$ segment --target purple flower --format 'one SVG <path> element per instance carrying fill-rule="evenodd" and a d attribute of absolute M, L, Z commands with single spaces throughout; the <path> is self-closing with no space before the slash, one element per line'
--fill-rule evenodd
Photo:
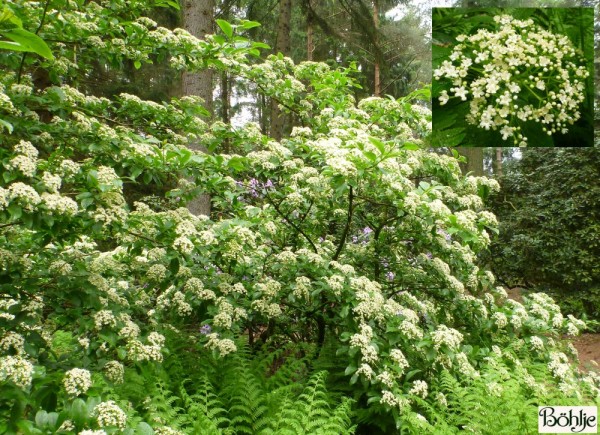
<path fill-rule="evenodd" d="M 369 227 L 365 227 L 363 230 L 363 234 L 366 235 L 368 235 L 374 231 Z"/>
<path fill-rule="evenodd" d="M 386 277 L 389 281 L 393 281 L 395 277 L 395 274 L 391 271 L 390 271 L 386 273 Z"/>
<path fill-rule="evenodd" d="M 180 197 L 176 197 L 175 200 L 177 202 L 178 202 L 182 199 Z"/>
<path fill-rule="evenodd" d="M 357 236 L 353 236 L 352 239 L 352 243 L 358 243 L 358 238 Z"/>
<path fill-rule="evenodd" d="M 320 242 L 318 243 L 323 243 L 324 242 L 324 238 L 323 237 L 319 237 L 318 241 Z"/>
<path fill-rule="evenodd" d="M 429 259 L 433 259 L 433 255 L 429 252 L 427 254 L 426 252 L 426 257 Z"/>
<path fill-rule="evenodd" d="M 264 188 L 270 188 L 274 187 L 274 184 L 273 183 L 269 178 L 265 184 L 264 183 Z"/>
<path fill-rule="evenodd" d="M 211 331 L 212 329 L 210 325 L 206 324 L 200 327 L 200 333 L 204 335 L 208 335 Z"/>

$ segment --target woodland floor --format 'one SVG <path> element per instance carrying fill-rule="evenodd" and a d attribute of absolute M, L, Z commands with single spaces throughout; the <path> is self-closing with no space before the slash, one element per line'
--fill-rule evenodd
<path fill-rule="evenodd" d="M 579 368 L 585 370 L 594 370 L 600 372 L 600 333 L 583 333 L 572 342 L 579 354 Z M 507 291 L 509 298 L 522 302 L 521 288 L 514 288 Z"/>

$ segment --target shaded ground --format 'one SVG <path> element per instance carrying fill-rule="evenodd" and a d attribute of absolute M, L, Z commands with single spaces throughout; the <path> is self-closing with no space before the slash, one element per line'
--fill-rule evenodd
<path fill-rule="evenodd" d="M 592 369 L 600 372 L 600 334 L 596 333 L 584 333 L 573 341 L 574 346 L 578 350 L 580 362 L 580 368 L 585 369 Z"/>
<path fill-rule="evenodd" d="M 580 360 L 579 367 L 582 369 L 600 371 L 600 333 L 585 333 L 573 340 L 573 344 L 578 351 Z M 515 288 L 507 290 L 508 297 L 522 303 L 521 288 Z"/>

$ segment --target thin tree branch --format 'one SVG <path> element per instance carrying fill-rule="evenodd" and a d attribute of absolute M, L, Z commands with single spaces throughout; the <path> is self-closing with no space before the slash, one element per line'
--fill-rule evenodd
<path fill-rule="evenodd" d="M 348 233 L 352 222 L 354 206 L 353 208 L 353 199 L 354 197 L 353 192 L 353 188 L 354 187 L 350 186 L 348 197 L 349 204 L 348 207 L 348 213 L 346 225 L 341 238 L 337 249 L 332 259 L 333 261 L 337 261 L 340 255 L 345 244 Z"/>
<path fill-rule="evenodd" d="M 315 253 L 319 252 L 316 246 L 312 241 L 308 235 L 299 227 L 292 222 L 286 215 L 282 213 L 278 206 L 272 199 L 268 193 L 266 193 L 266 197 L 271 205 L 272 205 L 277 213 L 291 226 L 307 240 Z"/>

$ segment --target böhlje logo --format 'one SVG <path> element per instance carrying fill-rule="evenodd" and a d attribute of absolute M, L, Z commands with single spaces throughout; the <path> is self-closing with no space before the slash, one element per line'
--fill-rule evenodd
<path fill-rule="evenodd" d="M 597 406 L 538 406 L 538 433 L 597 433 L 598 427 Z"/>

